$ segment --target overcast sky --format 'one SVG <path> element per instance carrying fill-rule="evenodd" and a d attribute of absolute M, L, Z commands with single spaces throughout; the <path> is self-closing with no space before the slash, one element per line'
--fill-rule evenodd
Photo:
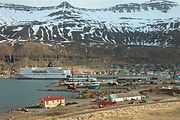
<path fill-rule="evenodd" d="M 108 7 L 123 3 L 131 3 L 129 2 L 137 3 L 141 3 L 145 1 L 151 1 L 149 0 L 0 0 L 0 3 L 10 3 L 26 5 L 35 6 L 56 6 L 60 4 L 61 2 L 66 1 L 73 5 L 73 6 L 78 7 L 93 8 L 97 8 Z M 180 3 L 180 0 L 168 0 L 171 1 L 175 1 L 179 3 Z"/>

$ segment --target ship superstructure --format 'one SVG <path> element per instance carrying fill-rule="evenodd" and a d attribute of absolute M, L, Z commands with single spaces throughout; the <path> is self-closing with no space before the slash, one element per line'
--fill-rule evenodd
<path fill-rule="evenodd" d="M 16 74 L 16 78 L 23 79 L 65 79 L 69 77 L 71 77 L 71 71 L 60 67 L 27 67 L 25 68 L 21 68 L 20 72 Z"/>

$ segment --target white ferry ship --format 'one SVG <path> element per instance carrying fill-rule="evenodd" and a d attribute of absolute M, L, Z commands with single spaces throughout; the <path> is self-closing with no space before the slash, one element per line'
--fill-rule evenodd
<path fill-rule="evenodd" d="M 60 67 L 51 67 L 47 66 L 49 67 L 31 67 L 21 68 L 20 72 L 16 74 L 16 78 L 19 79 L 66 79 L 70 77 L 71 77 L 71 71 Z"/>

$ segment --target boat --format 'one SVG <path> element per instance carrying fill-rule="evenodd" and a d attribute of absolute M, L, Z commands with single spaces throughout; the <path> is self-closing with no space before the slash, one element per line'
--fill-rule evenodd
<path fill-rule="evenodd" d="M 65 81 L 61 84 L 63 85 L 67 85 L 69 89 L 69 86 L 76 86 L 78 88 L 82 88 L 95 89 L 100 88 L 100 82 L 96 81 L 83 81 L 79 80 L 81 81 L 77 80 L 67 80 L 69 81 Z"/>
<path fill-rule="evenodd" d="M 19 73 L 16 74 L 16 78 L 19 79 L 66 79 L 70 77 L 71 77 L 71 71 L 63 68 L 61 67 L 53 67 L 53 66 L 49 64 L 47 67 L 31 67 L 21 68 L 21 71 L 20 69 Z"/>
<path fill-rule="evenodd" d="M 96 89 L 100 88 L 100 84 L 98 83 L 89 83 L 85 82 L 85 83 L 82 82 L 80 83 L 68 84 L 68 88 L 67 86 L 68 89 L 72 88 L 76 88 L 74 89 L 79 88 L 85 88 L 92 89 Z"/>
<path fill-rule="evenodd" d="M 100 84 L 98 83 L 91 83 L 87 85 L 84 85 L 89 89 L 96 89 L 100 88 Z"/>
<path fill-rule="evenodd" d="M 69 80 L 74 81 L 97 81 L 97 78 L 91 77 L 70 77 Z"/>

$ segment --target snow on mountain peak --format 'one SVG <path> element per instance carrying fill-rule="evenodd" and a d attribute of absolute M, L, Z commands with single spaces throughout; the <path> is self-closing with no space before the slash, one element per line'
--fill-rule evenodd
<path fill-rule="evenodd" d="M 146 1 L 150 3 L 155 3 L 159 2 L 164 3 L 177 3 L 177 2 L 165 0 L 149 0 L 151 1 Z"/>
<path fill-rule="evenodd" d="M 58 4 L 57 8 L 74 8 L 74 6 L 73 6 L 69 3 L 66 1 L 62 2 L 59 6 Z"/>
<path fill-rule="evenodd" d="M 180 24 L 180 20 L 178 12 L 176 12 L 180 10 L 180 6 L 174 2 L 169 2 L 165 0 L 153 0 L 140 4 L 136 3 L 124 4 L 119 4 L 113 7 L 101 9 L 94 9 L 78 8 L 73 6 L 66 1 L 57 6 L 45 7 L 29 7 L 14 5 L 0 4 L 0 11 L 1 9 L 0 18 L 0 40 L 6 38 L 10 39 L 14 39 L 18 41 L 22 40 L 32 40 L 49 43 L 50 42 L 65 43 L 72 41 L 76 41 L 91 45 L 101 44 L 108 43 L 116 44 L 155 45 L 164 45 L 168 46 L 176 43 L 179 33 Z M 1 37 L 2 35 L 5 37 Z"/>

